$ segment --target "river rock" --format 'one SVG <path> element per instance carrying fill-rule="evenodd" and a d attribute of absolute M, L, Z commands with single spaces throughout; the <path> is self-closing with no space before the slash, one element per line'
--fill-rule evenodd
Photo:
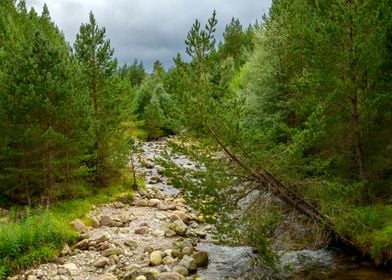
<path fill-rule="evenodd" d="M 143 235 L 148 233 L 149 232 L 149 228 L 146 226 L 142 226 L 138 228 L 133 232 L 136 234 Z"/>
<path fill-rule="evenodd" d="M 105 232 L 105 233 L 100 236 L 100 237 L 95 240 L 97 244 L 110 240 L 111 237 L 109 233 Z"/>
<path fill-rule="evenodd" d="M 164 263 L 162 264 L 169 265 L 174 264 L 175 262 L 174 257 L 173 259 L 170 255 L 166 255 L 168 256 L 164 257 L 162 262 Z"/>
<path fill-rule="evenodd" d="M 181 280 L 185 279 L 185 277 L 178 273 L 174 272 L 164 272 L 157 275 L 156 280 Z"/>
<path fill-rule="evenodd" d="M 175 258 L 181 259 L 183 256 L 181 252 L 181 251 L 174 249 L 176 250 L 171 250 L 171 256 Z"/>
<path fill-rule="evenodd" d="M 158 199 L 150 199 L 148 202 L 148 206 L 151 207 L 157 207 L 160 202 L 160 200 Z"/>
<path fill-rule="evenodd" d="M 163 175 L 165 170 L 162 166 L 157 166 L 156 169 L 158 174 Z"/>
<path fill-rule="evenodd" d="M 79 270 L 76 264 L 72 263 L 67 263 L 62 266 L 73 276 L 77 274 Z"/>
<path fill-rule="evenodd" d="M 61 252 L 60 251 L 60 256 L 67 256 L 72 254 L 72 252 L 68 244 L 65 244 Z"/>
<path fill-rule="evenodd" d="M 193 254 L 192 257 L 196 262 L 198 267 L 203 267 L 207 266 L 209 261 L 208 252 L 204 251 L 198 251 Z"/>
<path fill-rule="evenodd" d="M 101 280 L 117 280 L 118 278 L 112 274 L 107 274 L 102 276 L 98 279 Z"/>
<path fill-rule="evenodd" d="M 88 231 L 87 227 L 80 219 L 76 219 L 72 221 L 71 220 L 70 224 L 73 229 L 80 233 L 84 233 Z"/>
<path fill-rule="evenodd" d="M 165 214 L 158 212 L 155 214 L 155 218 L 157 218 L 157 219 L 162 221 L 167 219 L 167 216 Z"/>
<path fill-rule="evenodd" d="M 102 257 L 100 258 L 93 263 L 92 265 L 97 268 L 103 268 L 108 265 L 109 265 L 110 261 L 111 260 L 105 257 Z"/>
<path fill-rule="evenodd" d="M 90 218 L 92 225 L 93 228 L 99 228 L 101 225 L 98 219 L 94 216 L 90 217 Z"/>
<path fill-rule="evenodd" d="M 80 250 L 86 250 L 88 249 L 90 245 L 89 244 L 89 240 L 87 239 L 85 239 L 77 243 L 74 247 Z"/>
<path fill-rule="evenodd" d="M 155 251 L 150 254 L 150 264 L 154 266 L 160 265 L 162 262 L 162 255 L 163 255 L 162 251 Z"/>
<path fill-rule="evenodd" d="M 58 275 L 54 276 L 53 280 L 70 280 L 70 278 L 64 275 Z"/>
<path fill-rule="evenodd" d="M 177 234 L 176 232 L 170 229 L 165 230 L 165 234 L 164 232 L 165 237 L 170 237 L 168 238 L 176 236 Z"/>
<path fill-rule="evenodd" d="M 180 219 L 185 223 L 188 223 L 191 219 L 191 217 L 184 212 L 179 210 L 177 210 L 173 212 L 173 214 L 174 216 L 179 218 Z"/>
<path fill-rule="evenodd" d="M 157 205 L 157 208 L 162 211 L 166 211 L 169 210 L 169 205 L 167 203 L 161 202 Z"/>
<path fill-rule="evenodd" d="M 140 274 L 138 275 L 142 275 L 146 277 L 147 279 L 148 280 L 155 280 L 157 275 L 161 272 L 158 269 L 149 267 L 143 267 L 139 272 Z"/>
<path fill-rule="evenodd" d="M 152 233 L 152 235 L 156 237 L 163 236 L 165 235 L 165 231 L 158 229 L 156 231 L 155 229 Z"/>
<path fill-rule="evenodd" d="M 189 272 L 187 268 L 182 265 L 177 265 L 172 269 L 172 273 L 173 272 L 180 274 L 184 276 L 188 276 L 189 274 Z"/>
<path fill-rule="evenodd" d="M 109 248 L 107 249 L 103 251 L 102 251 L 101 255 L 104 257 L 109 257 L 113 255 L 118 255 L 120 253 L 119 249 L 115 248 Z"/>
<path fill-rule="evenodd" d="M 143 249 L 144 252 L 147 253 L 152 253 L 154 250 L 155 249 L 151 246 L 145 246 Z"/>
<path fill-rule="evenodd" d="M 144 207 L 148 206 L 148 201 L 144 199 L 136 199 L 134 203 L 136 205 L 134 206 L 140 207 Z"/>
<path fill-rule="evenodd" d="M 171 224 L 170 229 L 177 233 L 178 234 L 182 236 L 185 236 L 187 229 L 187 225 L 181 220 L 176 220 Z"/>
<path fill-rule="evenodd" d="M 178 198 L 174 200 L 174 203 L 182 205 L 186 205 L 186 200 L 183 198 Z"/>
<path fill-rule="evenodd" d="M 113 222 L 112 218 L 111 217 L 107 215 L 103 215 L 102 217 L 101 215 L 101 220 L 100 222 L 102 226 L 111 226 Z"/>
<path fill-rule="evenodd" d="M 179 264 L 180 265 L 184 266 L 189 272 L 195 272 L 197 269 L 197 264 L 195 260 L 192 257 L 185 255 L 182 259 Z"/>
<path fill-rule="evenodd" d="M 187 247 L 187 246 L 182 249 L 182 254 L 184 255 L 191 256 L 193 252 L 193 248 L 191 247 Z"/>
<path fill-rule="evenodd" d="M 142 161 L 142 165 L 148 169 L 151 169 L 155 167 L 155 163 L 150 160 L 146 159 Z"/>
<path fill-rule="evenodd" d="M 132 240 L 125 240 L 124 243 L 126 245 L 132 250 L 134 250 L 138 248 L 138 243 L 136 241 Z"/>

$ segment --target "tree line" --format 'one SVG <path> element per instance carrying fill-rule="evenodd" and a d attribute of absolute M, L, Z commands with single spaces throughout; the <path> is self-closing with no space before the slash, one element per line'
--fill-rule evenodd
<path fill-rule="evenodd" d="M 48 204 L 56 200 L 77 197 L 92 189 L 107 186 L 120 177 L 128 157 L 128 144 L 123 132 L 124 128 L 123 122 L 127 119 L 128 106 L 131 102 L 133 87 L 144 78 L 144 69 L 142 64 L 119 67 L 103 28 L 98 26 L 93 14 L 89 14 L 89 21 L 81 26 L 73 47 L 66 42 L 63 35 L 51 19 L 46 4 L 39 16 L 34 9 L 27 11 L 25 1 L 6 0 L 0 3 L 0 154 L 0 204 L 4 207 L 17 203 L 31 205 Z M 133 71 L 138 71 L 139 75 L 132 75 L 133 81 L 128 75 Z"/>

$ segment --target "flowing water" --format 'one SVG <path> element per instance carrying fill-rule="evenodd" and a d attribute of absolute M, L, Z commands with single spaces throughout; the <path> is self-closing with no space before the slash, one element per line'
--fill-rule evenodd
<path fill-rule="evenodd" d="M 349 256 L 337 250 L 330 249 L 312 250 L 306 250 L 286 252 L 280 252 L 280 262 L 278 266 L 280 272 L 274 273 L 269 269 L 262 266 L 258 260 L 258 256 L 252 247 L 242 246 L 231 247 L 222 245 L 217 245 L 207 241 L 198 245 L 199 248 L 208 251 L 210 261 L 208 267 L 198 272 L 202 279 L 218 280 L 223 279 L 307 279 L 321 280 L 325 279 L 348 280 L 392 280 L 392 273 L 375 268 L 371 263 L 354 260 Z M 143 157 L 153 159 L 159 156 L 160 152 L 167 149 L 165 140 L 160 141 L 143 143 Z M 168 179 L 163 176 L 159 183 L 147 184 L 147 188 L 158 188 L 166 194 L 174 195 L 179 192 L 168 183 Z M 177 164 L 194 170 L 196 165 L 185 157 L 180 155 L 173 155 L 173 161 Z M 159 175 L 158 167 L 150 170 L 147 176 L 147 180 Z"/>

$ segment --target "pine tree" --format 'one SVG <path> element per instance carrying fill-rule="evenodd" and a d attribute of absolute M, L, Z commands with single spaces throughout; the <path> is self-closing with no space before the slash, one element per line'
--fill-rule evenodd
<path fill-rule="evenodd" d="M 83 73 L 88 86 L 95 114 L 95 145 L 92 152 L 96 157 L 94 161 L 90 163 L 91 167 L 95 169 L 94 176 L 97 181 L 106 186 L 124 162 L 125 158 L 123 147 L 122 133 L 120 129 L 120 118 L 119 114 L 120 108 L 118 103 L 119 97 L 118 92 L 111 90 L 115 86 L 116 80 L 114 75 L 117 67 L 117 62 L 113 57 L 113 50 L 110 46 L 110 41 L 106 39 L 105 28 L 100 28 L 97 24 L 92 12 L 89 13 L 89 22 L 81 25 L 80 30 L 76 37 L 74 48 L 76 57 L 83 67 Z"/>
<path fill-rule="evenodd" d="M 43 15 L 39 16 L 33 12 L 27 14 L 22 0 L 19 6 L 20 13 L 10 9 L 7 13 L 13 13 L 13 17 L 7 17 L 9 25 L 13 27 L 2 34 L 8 37 L 4 46 L 5 50 L 1 88 L 3 93 L 0 102 L 1 117 L 4 129 L 0 148 L 2 197 L 8 198 L 8 202 L 13 201 L 31 204 L 35 202 L 41 202 L 49 203 L 58 196 L 65 194 L 75 181 L 82 178 L 81 168 L 81 162 L 85 157 L 85 150 L 90 145 L 89 126 L 89 104 L 77 105 L 83 102 L 83 91 L 77 91 L 77 66 L 72 62 L 67 44 L 51 21 L 48 10 L 44 8 Z"/>

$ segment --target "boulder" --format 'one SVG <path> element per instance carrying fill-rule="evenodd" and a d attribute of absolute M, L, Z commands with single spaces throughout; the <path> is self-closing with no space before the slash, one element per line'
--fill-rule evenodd
<path fill-rule="evenodd" d="M 204 267 L 208 265 L 209 258 L 208 256 L 208 252 L 204 251 L 198 251 L 193 254 L 192 257 L 196 262 L 199 267 Z"/>
<path fill-rule="evenodd" d="M 156 237 L 163 236 L 165 235 L 165 231 L 158 229 L 156 231 L 155 229 L 152 233 L 152 235 Z"/>
<path fill-rule="evenodd" d="M 171 256 L 175 258 L 181 259 L 183 256 L 181 252 L 182 251 L 176 250 L 171 250 Z"/>
<path fill-rule="evenodd" d="M 173 212 L 173 215 L 177 217 L 183 221 L 184 223 L 188 223 L 191 219 L 191 217 L 184 212 L 179 210 L 177 210 Z"/>
<path fill-rule="evenodd" d="M 145 168 L 150 169 L 151 169 L 155 167 L 155 163 L 150 160 L 146 159 L 145 158 L 142 162 L 142 164 Z"/>
<path fill-rule="evenodd" d="M 143 250 L 146 254 L 146 251 L 148 253 L 152 253 L 154 250 L 155 249 L 151 246 L 147 246 L 143 248 Z"/>
<path fill-rule="evenodd" d="M 118 278 L 112 274 L 106 274 L 102 276 L 98 279 L 101 280 L 117 280 Z"/>
<path fill-rule="evenodd" d="M 93 263 L 92 265 L 97 268 L 103 268 L 108 265 L 109 265 L 110 261 L 111 260 L 105 257 L 102 257 L 100 258 Z"/>
<path fill-rule="evenodd" d="M 175 262 L 174 258 L 173 258 L 169 255 L 167 255 L 167 256 L 163 258 L 163 264 L 168 265 L 174 264 Z"/>
<path fill-rule="evenodd" d="M 60 251 L 60 256 L 67 256 L 72 254 L 72 252 L 68 244 L 65 244 L 61 252 Z"/>
<path fill-rule="evenodd" d="M 158 209 L 162 211 L 166 211 L 169 210 L 169 205 L 163 202 L 160 202 L 157 206 Z"/>
<path fill-rule="evenodd" d="M 103 257 L 109 257 L 113 255 L 118 255 L 120 252 L 120 250 L 116 248 L 109 248 L 105 250 L 101 253 Z"/>
<path fill-rule="evenodd" d="M 132 250 L 134 250 L 138 248 L 138 243 L 136 241 L 132 240 L 125 240 L 124 243 L 126 245 Z"/>
<path fill-rule="evenodd" d="M 97 228 L 101 226 L 100 222 L 99 221 L 96 217 L 93 216 L 90 218 L 92 225 L 93 228 Z"/>
<path fill-rule="evenodd" d="M 85 239 L 79 242 L 75 245 L 73 246 L 76 248 L 80 250 L 88 250 L 88 249 L 90 245 L 89 244 L 89 240 L 87 239 Z"/>
<path fill-rule="evenodd" d="M 176 220 L 171 224 L 170 229 L 177 233 L 178 235 L 185 236 L 187 229 L 187 225 L 181 220 Z"/>
<path fill-rule="evenodd" d="M 170 237 L 168 238 L 176 236 L 177 234 L 176 232 L 170 229 L 165 230 L 165 234 L 164 232 L 165 237 Z"/>
<path fill-rule="evenodd" d="M 80 233 L 84 233 L 88 231 L 87 227 L 80 219 L 76 219 L 72 221 L 71 220 L 70 224 L 73 229 Z"/>
<path fill-rule="evenodd" d="M 77 264 L 71 263 L 67 263 L 62 266 L 73 276 L 77 274 L 79 270 L 77 266 L 75 265 Z"/>
<path fill-rule="evenodd" d="M 184 276 L 188 276 L 189 274 L 189 272 L 187 268 L 181 265 L 177 265 L 172 269 L 172 273 L 173 272 L 180 274 Z"/>
<path fill-rule="evenodd" d="M 150 199 L 148 202 L 148 206 L 151 207 L 157 207 L 160 202 L 160 200 L 158 199 Z"/>
<path fill-rule="evenodd" d="M 101 215 L 101 220 L 100 222 L 102 226 L 111 226 L 113 222 L 112 218 L 111 217 L 107 215 L 103 215 L 102 217 Z"/>
<path fill-rule="evenodd" d="M 159 212 L 158 211 L 155 215 L 155 219 L 156 217 L 157 219 L 162 221 L 167 219 L 167 216 L 166 215 Z"/>
<path fill-rule="evenodd" d="M 185 255 L 182 259 L 179 264 L 180 265 L 184 266 L 189 272 L 195 272 L 197 269 L 197 264 L 195 260 L 192 257 Z"/>
<path fill-rule="evenodd" d="M 110 240 L 111 237 L 109 233 L 105 232 L 105 233 L 95 240 L 97 244 Z"/>
<path fill-rule="evenodd" d="M 185 246 L 182 250 L 182 254 L 185 255 L 191 256 L 193 252 L 193 248 L 191 247 L 186 246 L 186 248 Z"/>
<path fill-rule="evenodd" d="M 185 277 L 178 273 L 174 272 L 164 272 L 157 275 L 156 280 L 181 280 L 185 279 Z"/>
<path fill-rule="evenodd" d="M 136 234 L 138 234 L 143 235 L 148 233 L 149 232 L 149 228 L 146 226 L 142 226 L 138 228 L 133 232 Z"/>
<path fill-rule="evenodd" d="M 148 206 L 148 201 L 144 199 L 137 199 L 136 201 L 135 199 L 134 205 L 138 207 L 144 207 Z"/>
<path fill-rule="evenodd" d="M 147 280 L 155 280 L 157 275 L 161 272 L 155 268 L 148 267 L 144 267 L 139 271 L 139 275 L 141 275 L 145 276 Z"/>
<path fill-rule="evenodd" d="M 162 255 L 163 255 L 162 251 L 153 251 L 150 255 L 150 264 L 154 266 L 160 265 L 162 262 Z"/>

